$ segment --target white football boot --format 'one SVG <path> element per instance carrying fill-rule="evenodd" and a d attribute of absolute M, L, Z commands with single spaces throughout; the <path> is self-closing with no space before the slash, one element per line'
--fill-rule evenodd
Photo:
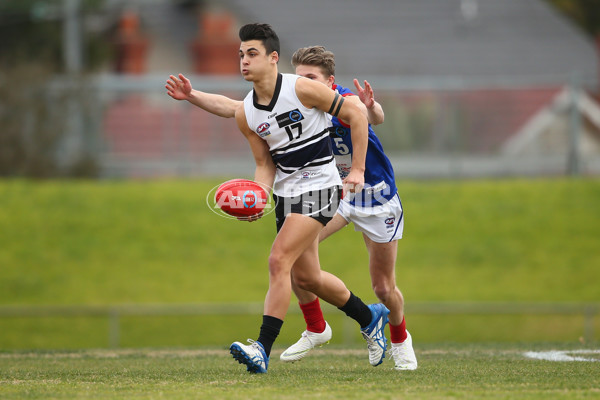
<path fill-rule="evenodd" d="M 230 352 L 235 360 L 236 360 L 241 364 L 245 364 L 247 367 L 247 371 L 254 373 L 266 373 L 268 368 L 269 360 L 261 343 L 248 339 L 249 345 L 245 345 L 239 342 L 234 342 L 230 347 Z"/>
<path fill-rule="evenodd" d="M 410 334 L 407 330 L 407 336 L 406 340 L 402 343 L 392 343 L 391 350 L 393 359 L 395 363 L 395 370 L 417 370 L 417 360 L 412 344 L 412 339 Z"/>
<path fill-rule="evenodd" d="M 368 306 L 372 313 L 372 321 L 368 326 L 361 330 L 362 335 L 367 342 L 367 346 L 369 354 L 369 361 L 372 366 L 377 366 L 381 364 L 385 356 L 387 341 L 384 332 L 385 327 L 388 322 L 388 315 L 390 311 L 381 303 L 368 305 Z"/>
<path fill-rule="evenodd" d="M 325 330 L 321 333 L 316 333 L 305 330 L 302 334 L 300 339 L 294 344 L 285 350 L 280 356 L 280 360 L 286 362 L 292 362 L 300 360 L 307 355 L 309 351 L 318 346 L 328 343 L 332 336 L 332 331 L 328 323 L 326 322 Z"/>

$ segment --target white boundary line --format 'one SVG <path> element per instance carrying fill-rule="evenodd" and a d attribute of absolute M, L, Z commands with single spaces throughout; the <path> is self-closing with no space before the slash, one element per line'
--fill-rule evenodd
<path fill-rule="evenodd" d="M 16 359 L 39 358 L 43 359 L 86 358 L 118 358 L 124 356 L 136 356 L 153 358 L 220 356 L 229 356 L 228 350 L 224 349 L 141 349 L 88 349 L 68 351 L 46 351 L 42 350 L 38 352 L 33 351 L 21 352 L 17 351 L 13 352 L 0 353 L 0 359 Z M 520 352 L 512 350 L 504 350 L 482 351 L 491 354 L 521 354 L 526 357 L 537 360 L 564 362 L 600 362 L 600 349 L 590 350 L 561 350 Z M 367 354 L 367 349 L 319 349 L 310 355 L 311 357 L 333 355 L 352 355 L 362 356 Z M 424 355 L 470 353 L 468 350 L 421 350 L 419 354 Z M 278 358 L 283 349 L 273 349 L 272 357 Z M 591 358 L 584 355 L 599 355 Z"/>
<path fill-rule="evenodd" d="M 575 355 L 596 354 L 600 354 L 600 350 L 554 350 L 552 351 L 529 351 L 522 354 L 526 357 L 541 360 L 564 362 L 582 361 L 585 362 L 600 362 L 600 358 L 588 358 Z"/>

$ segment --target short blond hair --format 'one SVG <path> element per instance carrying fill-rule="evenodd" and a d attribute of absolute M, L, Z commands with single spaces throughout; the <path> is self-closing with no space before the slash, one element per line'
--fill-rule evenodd
<path fill-rule="evenodd" d="M 291 63 L 294 68 L 300 65 L 310 65 L 320 67 L 323 74 L 327 77 L 335 75 L 335 57 L 333 52 L 327 50 L 322 46 L 311 46 L 298 49 L 293 55 Z"/>

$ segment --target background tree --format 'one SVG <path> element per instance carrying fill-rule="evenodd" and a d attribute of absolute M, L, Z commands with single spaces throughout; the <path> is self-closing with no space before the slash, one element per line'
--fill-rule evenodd
<path fill-rule="evenodd" d="M 600 34 L 600 0 L 546 0 L 562 13 L 569 17 L 572 20 L 586 33 L 596 39 Z"/>
<path fill-rule="evenodd" d="M 60 158 L 60 145 L 67 128 L 68 109 L 67 102 L 74 96 L 82 97 L 82 88 L 70 89 L 69 93 L 49 89 L 49 84 L 66 72 L 63 62 L 63 0 L 20 0 L 0 2 L 0 127 L 0 176 L 50 177 L 57 176 L 90 176 L 96 174 L 97 169 L 89 154 L 83 154 L 75 160 L 65 164 Z M 110 57 L 109 41 L 101 34 L 82 29 L 82 71 L 78 81 L 83 83 L 85 74 L 91 72 Z M 81 0 L 79 4 L 80 22 L 90 13 L 101 12 L 102 0 Z"/>

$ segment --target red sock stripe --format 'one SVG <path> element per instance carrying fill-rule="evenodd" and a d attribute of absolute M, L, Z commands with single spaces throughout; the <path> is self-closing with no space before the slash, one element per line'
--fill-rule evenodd
<path fill-rule="evenodd" d="M 320 305 L 318 298 L 313 301 L 309 303 L 303 304 L 299 304 L 301 309 L 309 332 L 322 333 L 325 329 L 325 322 Z"/>
<path fill-rule="evenodd" d="M 407 337 L 405 320 L 403 317 L 402 323 L 399 325 L 395 325 L 389 324 L 391 341 L 393 343 L 401 343 L 405 341 Z"/>

